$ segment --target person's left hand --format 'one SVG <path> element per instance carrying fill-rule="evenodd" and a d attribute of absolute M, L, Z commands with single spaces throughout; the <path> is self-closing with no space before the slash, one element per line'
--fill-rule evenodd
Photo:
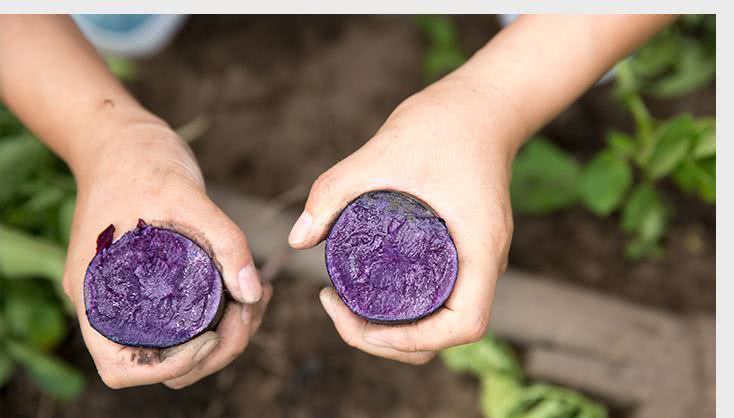
<path fill-rule="evenodd" d="M 512 231 L 512 218 L 508 191 L 512 158 L 516 150 L 514 139 L 523 134 L 520 123 L 506 106 L 491 107 L 491 101 L 482 100 L 469 84 L 458 78 L 447 78 L 403 102 L 393 113 L 375 136 L 360 149 L 321 175 L 313 185 L 304 211 L 291 232 L 288 243 L 299 249 L 311 247 L 323 239 L 341 210 L 352 200 L 366 191 L 385 189 L 405 191 L 428 203 L 446 222 L 457 248 L 459 259 L 459 272 L 453 293 L 439 311 L 419 321 L 402 325 L 380 325 L 369 322 L 351 312 L 330 287 L 321 291 L 321 301 L 343 339 L 350 345 L 372 354 L 418 365 L 429 361 L 437 351 L 450 346 L 476 341 L 484 335 L 488 323 L 495 282 L 505 268 Z"/>

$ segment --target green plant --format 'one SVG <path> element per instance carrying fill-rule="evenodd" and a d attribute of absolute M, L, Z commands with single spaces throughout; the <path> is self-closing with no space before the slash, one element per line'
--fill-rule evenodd
<path fill-rule="evenodd" d="M 21 125 L 5 107 L 0 105 L 0 386 L 7 382 L 19 366 L 47 393 L 59 399 L 69 399 L 81 392 L 85 383 L 81 373 L 51 353 L 67 335 L 70 317 L 73 313 L 61 286 L 65 257 L 64 249 L 68 241 L 75 200 L 75 184 L 67 168 Z"/>
<path fill-rule="evenodd" d="M 424 81 L 428 83 L 432 82 L 462 65 L 466 61 L 466 56 L 459 45 L 458 34 L 453 18 L 444 16 L 428 15 L 416 17 L 417 24 L 424 34 L 427 40 L 427 44 L 423 60 L 423 71 Z"/>
<path fill-rule="evenodd" d="M 635 130 L 631 135 L 613 130 L 607 133 L 605 146 L 586 164 L 580 165 L 567 153 L 543 138 L 534 138 L 520 152 L 513 166 L 512 196 L 513 208 L 522 213 L 541 214 L 563 209 L 579 204 L 600 217 L 605 217 L 619 211 L 621 216 L 620 226 L 631 237 L 625 248 L 625 255 L 631 259 L 660 255 L 662 250 L 660 244 L 674 210 L 657 188 L 661 181 L 670 180 L 684 192 L 696 195 L 706 202 L 715 204 L 716 123 L 714 117 L 697 117 L 684 113 L 666 120 L 656 120 L 649 112 L 642 96 L 645 92 L 666 97 L 686 93 L 711 81 L 714 75 L 715 54 L 710 31 L 715 35 L 715 20 L 710 16 L 689 16 L 656 37 L 634 55 L 617 65 L 614 95 L 630 114 L 635 124 Z M 694 25 L 702 32 L 695 39 L 688 35 Z"/>
<path fill-rule="evenodd" d="M 683 95 L 709 84 L 715 78 L 716 50 L 715 46 L 716 30 L 716 15 L 684 15 L 674 24 L 664 30 L 636 52 L 630 63 L 630 71 L 643 93 L 665 98 Z"/>
<path fill-rule="evenodd" d="M 456 372 L 470 373 L 480 379 L 480 403 L 483 414 L 490 418 L 604 418 L 608 415 L 605 407 L 574 391 L 553 385 L 538 383 L 526 383 L 519 363 L 509 346 L 491 335 L 487 335 L 481 340 L 475 343 L 450 348 L 441 352 L 441 357 L 448 368 Z"/>

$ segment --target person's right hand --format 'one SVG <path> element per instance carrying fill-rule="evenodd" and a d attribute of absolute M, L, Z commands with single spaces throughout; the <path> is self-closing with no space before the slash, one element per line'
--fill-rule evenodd
<path fill-rule="evenodd" d="M 261 286 L 244 234 L 206 195 L 202 176 L 191 152 L 169 127 L 156 119 L 123 124 L 102 127 L 90 126 L 89 151 L 71 164 L 77 180 L 78 194 L 63 283 L 66 292 L 76 308 L 83 337 L 103 382 L 113 389 L 162 382 L 172 388 L 184 387 L 226 366 L 244 350 L 250 338 L 260 325 L 263 314 L 272 293 L 270 285 Z M 135 227 L 138 217 L 151 224 L 172 224 L 193 239 L 207 242 L 220 266 L 225 286 L 236 302 L 228 303 L 218 327 L 178 346 L 162 350 L 128 347 L 110 341 L 91 327 L 87 319 L 83 294 L 83 284 L 86 268 L 95 254 L 96 239 L 100 232 L 112 223 L 116 228 L 115 238 Z"/>

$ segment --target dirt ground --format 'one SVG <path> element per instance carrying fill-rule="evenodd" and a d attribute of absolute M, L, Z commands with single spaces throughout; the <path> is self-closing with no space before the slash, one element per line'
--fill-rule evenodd
<path fill-rule="evenodd" d="M 210 123 L 210 128 L 193 146 L 208 180 L 264 197 L 273 197 L 296 186 L 309 184 L 323 171 L 366 141 L 399 102 L 422 87 L 421 64 L 423 38 L 409 17 L 222 17 L 196 16 L 189 21 L 173 45 L 162 54 L 143 63 L 141 78 L 129 85 L 144 104 L 177 127 L 203 115 Z M 420 369 L 378 359 L 348 348 L 339 338 L 317 301 L 318 285 L 282 277 L 276 284 L 276 295 L 260 331 L 245 354 L 224 371 L 180 392 L 154 387 L 108 391 L 94 375 L 94 367 L 76 332 L 60 353 L 89 373 L 90 388 L 81 398 L 63 406 L 43 398 L 23 376 L 0 392 L 0 403 L 16 417 L 74 417 L 81 416 L 138 417 L 480 417 L 476 381 L 447 371 L 438 360 Z M 621 257 L 625 237 L 618 231 L 616 218 L 600 220 L 578 209 L 546 217 L 517 216 L 510 265 L 590 286 L 630 300 L 682 313 L 715 312 L 715 209 L 683 196 L 668 186 L 669 198 L 676 202 L 677 213 L 663 260 L 631 263 Z M 585 159 L 599 147 L 606 127 L 630 125 L 603 87 L 591 91 L 543 131 L 558 143 Z M 475 51 L 498 30 L 495 18 L 491 17 L 458 17 L 462 43 L 467 52 Z M 684 109 L 708 115 L 715 112 L 714 88 L 679 101 L 654 103 L 653 113 L 662 116 Z"/>

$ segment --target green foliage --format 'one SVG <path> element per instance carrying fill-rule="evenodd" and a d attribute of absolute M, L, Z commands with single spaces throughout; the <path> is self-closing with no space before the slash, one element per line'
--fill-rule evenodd
<path fill-rule="evenodd" d="M 67 334 L 67 323 L 62 309 L 55 299 L 56 295 L 47 288 L 32 280 L 15 281 L 11 280 L 6 283 L 4 290 L 6 294 L 2 314 L 6 323 L 8 333 L 28 342 L 42 351 L 47 351 L 58 345 Z"/>
<path fill-rule="evenodd" d="M 634 54 L 630 70 L 635 84 L 640 86 L 641 92 L 663 98 L 676 97 L 706 86 L 714 79 L 716 66 L 716 15 L 688 15 L 682 17 L 677 23 L 664 30 Z"/>
<path fill-rule="evenodd" d="M 659 254 L 658 242 L 663 235 L 668 222 L 669 214 L 669 208 L 657 191 L 650 184 L 641 184 L 635 189 L 623 209 L 621 223 L 623 230 L 634 235 L 633 239 L 626 248 L 625 254 L 632 259 L 638 259 L 648 254 L 652 255 Z"/>
<path fill-rule="evenodd" d="M 18 342 L 14 340 L 9 340 L 4 342 L 5 347 L 11 358 L 24 367 L 34 381 L 47 393 L 61 400 L 67 400 L 79 395 L 85 387 L 85 381 L 83 375 L 77 370 L 61 361 L 54 356 L 44 353 L 31 345 Z"/>
<path fill-rule="evenodd" d="M 16 370 L 24 370 L 48 394 L 62 400 L 76 396 L 85 385 L 81 373 L 50 354 L 67 335 L 71 312 L 70 304 L 63 291 L 61 283 L 65 259 L 64 248 L 68 240 L 75 199 L 75 184 L 67 168 L 24 128 L 6 108 L 0 105 L 0 387 L 10 379 Z"/>
<path fill-rule="evenodd" d="M 633 179 L 632 169 L 618 154 L 610 150 L 596 155 L 585 167 L 580 177 L 580 193 L 583 204 L 591 211 L 600 216 L 606 216 L 618 208 L 631 184 Z"/>
<path fill-rule="evenodd" d="M 666 120 L 657 120 L 649 112 L 642 95 L 646 93 L 667 97 L 680 95 L 711 82 L 715 73 L 715 16 L 686 16 L 677 24 L 660 34 L 628 59 L 617 65 L 614 94 L 635 121 L 635 133 L 627 134 L 612 130 L 607 135 L 605 147 L 580 169 L 570 169 L 577 164 L 570 155 L 541 138 L 531 140 L 520 152 L 513 167 L 512 198 L 513 208 L 521 213 L 542 214 L 569 208 L 579 203 L 598 216 L 606 217 L 619 211 L 621 215 L 621 228 L 631 236 L 624 253 L 630 259 L 660 256 L 662 252 L 661 243 L 674 210 L 656 189 L 658 183 L 669 179 L 685 193 L 694 194 L 709 203 L 715 204 L 716 120 L 712 117 L 697 117 L 684 113 Z"/>
<path fill-rule="evenodd" d="M 458 32 L 452 18 L 443 16 L 429 15 L 416 17 L 417 24 L 423 32 L 427 40 L 427 46 L 424 54 L 423 67 L 424 80 L 428 83 L 432 82 L 452 71 L 462 65 L 466 60 L 466 56 L 460 46 L 458 38 Z"/>
<path fill-rule="evenodd" d="M 542 214 L 568 207 L 576 203 L 578 199 L 577 186 L 579 175 L 579 165 L 575 159 L 548 141 L 542 138 L 537 138 L 527 144 L 515 160 L 513 164 L 513 176 L 511 186 L 512 207 L 524 213 L 537 214 Z"/>
<path fill-rule="evenodd" d="M 0 344 L 0 387 L 2 387 L 12 376 L 15 370 L 15 364 L 10 355 Z"/>
<path fill-rule="evenodd" d="M 548 384 L 526 383 L 519 363 L 509 346 L 491 335 L 488 335 L 476 343 L 449 348 L 441 352 L 441 357 L 448 368 L 456 372 L 470 373 L 480 379 L 481 392 L 480 405 L 485 416 L 493 418 L 604 418 L 608 415 L 605 407 L 571 390 Z"/>
<path fill-rule="evenodd" d="M 486 373 L 490 373 L 495 374 L 499 373 L 504 374 L 513 379 L 520 379 L 522 375 L 521 369 L 509 345 L 490 335 L 484 336 L 483 343 L 466 344 L 452 347 L 445 350 L 440 354 L 443 360 L 449 368 L 457 372 L 468 372 L 480 376 Z"/>

